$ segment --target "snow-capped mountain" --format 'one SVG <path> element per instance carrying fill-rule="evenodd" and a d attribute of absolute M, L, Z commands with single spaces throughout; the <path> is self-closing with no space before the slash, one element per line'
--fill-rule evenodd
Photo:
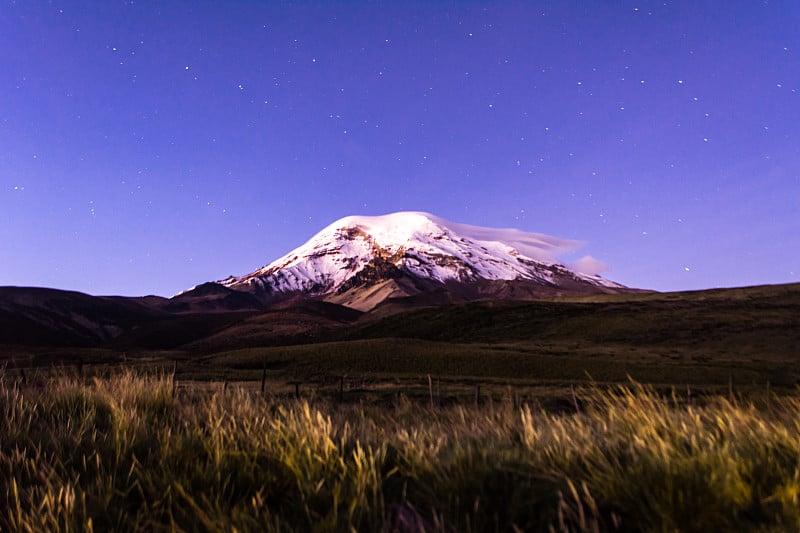
<path fill-rule="evenodd" d="M 413 295 L 432 290 L 445 290 L 464 294 L 469 286 L 498 287 L 504 282 L 577 292 L 614 292 L 625 287 L 598 276 L 575 272 L 556 261 L 555 255 L 575 247 L 573 241 L 518 230 L 486 228 L 451 222 L 427 213 L 417 212 L 400 212 L 382 216 L 349 216 L 330 224 L 300 247 L 250 274 L 217 282 L 230 289 L 255 294 L 264 299 L 290 298 L 297 295 L 320 298 L 365 310 L 388 298 Z M 475 295 L 487 295 L 484 289 Z"/>

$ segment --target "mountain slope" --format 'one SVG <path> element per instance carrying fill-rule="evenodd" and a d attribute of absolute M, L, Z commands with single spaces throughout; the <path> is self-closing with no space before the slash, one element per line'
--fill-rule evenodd
<path fill-rule="evenodd" d="M 228 288 L 257 295 L 266 303 L 300 297 L 317 297 L 362 310 L 371 309 L 386 299 L 408 297 L 431 291 L 454 293 L 468 299 L 479 297 L 502 297 L 502 293 L 509 291 L 504 281 L 544 290 L 518 290 L 514 292 L 539 296 L 569 293 L 617 292 L 626 288 L 599 276 L 573 272 L 553 259 L 556 254 L 572 248 L 575 243 L 549 236 L 510 229 L 485 228 L 450 222 L 430 214 L 417 212 L 400 212 L 382 216 L 353 216 L 343 218 L 326 227 L 302 246 L 250 274 L 218 282 Z"/>

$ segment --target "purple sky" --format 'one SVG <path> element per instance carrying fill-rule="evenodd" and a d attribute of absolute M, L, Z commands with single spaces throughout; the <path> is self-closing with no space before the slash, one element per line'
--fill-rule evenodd
<path fill-rule="evenodd" d="M 295 248 L 335 218 L 415 209 L 473 225 L 518 228 L 587 242 L 565 262 L 590 254 L 611 266 L 606 277 L 631 286 L 668 290 L 800 281 L 800 3 L 796 1 L 572 2 L 160 2 L 0 1 L 0 285 L 47 286 L 99 294 L 172 294 L 201 282 L 249 272 Z"/>

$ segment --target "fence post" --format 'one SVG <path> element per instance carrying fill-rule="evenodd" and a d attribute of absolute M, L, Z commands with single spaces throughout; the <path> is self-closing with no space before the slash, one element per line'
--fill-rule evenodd
<path fill-rule="evenodd" d="M 261 395 L 264 396 L 265 392 L 266 382 L 267 368 L 266 363 L 266 359 L 264 359 L 263 362 L 261 379 L 260 388 Z"/>
<path fill-rule="evenodd" d="M 729 399 L 732 403 L 733 399 L 733 382 L 732 373 L 729 373 L 729 385 L 728 389 L 729 395 Z"/>
<path fill-rule="evenodd" d="M 173 363 L 172 376 L 171 374 L 172 386 L 172 394 L 173 400 L 176 396 L 177 392 L 177 382 L 176 378 L 178 362 L 176 358 Z"/>
<path fill-rule="evenodd" d="M 767 410 L 771 410 L 771 399 L 770 386 L 770 382 L 771 381 L 767 380 L 766 385 L 766 392 Z"/>
<path fill-rule="evenodd" d="M 580 415 L 580 409 L 578 400 L 575 391 L 574 385 L 572 383 L 571 385 L 571 392 L 572 398 L 576 413 Z"/>
<path fill-rule="evenodd" d="M 428 380 L 429 392 L 429 399 L 430 409 L 433 410 L 434 404 L 433 393 L 432 380 L 430 374 L 427 375 Z"/>
<path fill-rule="evenodd" d="M 516 392 L 514 388 L 511 384 L 508 384 L 507 387 L 508 399 L 512 406 L 512 410 L 517 408 L 517 403 Z"/>
<path fill-rule="evenodd" d="M 480 384 L 476 384 L 475 389 L 475 393 L 474 398 L 475 402 L 475 406 L 478 406 L 480 403 Z"/>

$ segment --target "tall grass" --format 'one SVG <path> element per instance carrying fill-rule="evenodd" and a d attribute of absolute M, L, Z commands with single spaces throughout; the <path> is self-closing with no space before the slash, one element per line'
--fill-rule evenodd
<path fill-rule="evenodd" d="M 224 392 L 181 391 L 176 397 L 169 377 L 124 373 L 104 379 L 51 378 L 38 386 L 22 387 L 6 378 L 0 386 L 0 531 L 591 531 L 698 531 L 744 529 L 797 531 L 800 524 L 800 397 L 775 398 L 767 405 L 716 398 L 702 406 L 689 406 L 640 386 L 581 391 L 581 413 L 551 414 L 527 405 L 517 409 L 509 402 L 478 407 L 454 406 L 434 410 L 402 400 L 392 407 L 344 405 L 262 397 L 233 387 Z"/>

